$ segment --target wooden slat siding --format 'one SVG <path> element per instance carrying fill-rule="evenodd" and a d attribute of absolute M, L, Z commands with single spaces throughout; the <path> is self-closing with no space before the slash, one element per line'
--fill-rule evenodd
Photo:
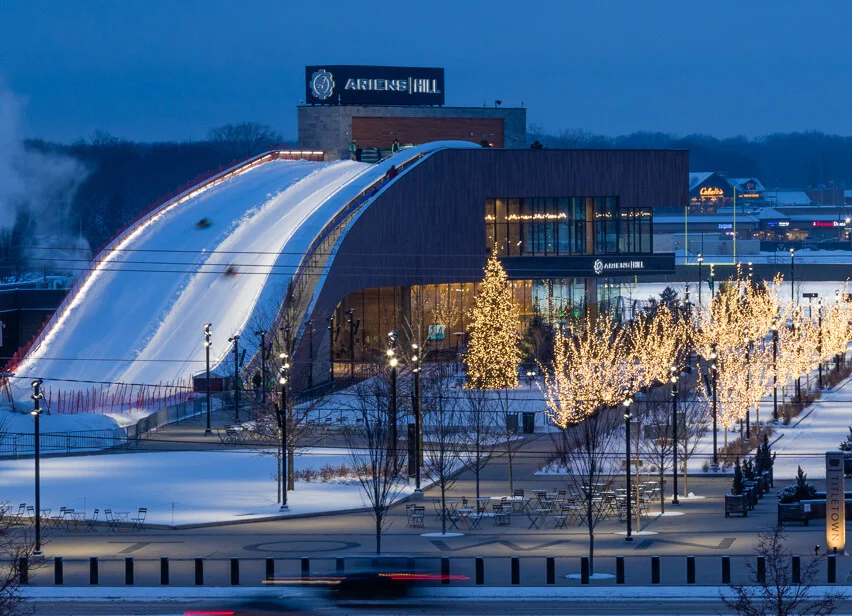
<path fill-rule="evenodd" d="M 618 196 L 623 207 L 644 207 L 682 205 L 688 202 L 688 152 L 671 150 L 536 150 L 460 149 L 439 151 L 398 179 L 361 216 L 344 239 L 318 299 L 312 318 L 315 323 L 324 323 L 342 298 L 359 289 L 389 286 L 479 281 L 486 260 L 484 213 L 485 199 L 497 197 L 541 197 Z M 315 356 L 321 361 L 328 359 L 327 337 L 324 329 L 314 334 Z M 314 382 L 322 380 L 318 369 Z"/>

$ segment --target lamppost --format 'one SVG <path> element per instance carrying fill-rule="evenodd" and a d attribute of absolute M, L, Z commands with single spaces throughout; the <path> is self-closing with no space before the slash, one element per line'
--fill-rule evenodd
<path fill-rule="evenodd" d="M 280 475 L 282 488 L 281 493 L 281 503 L 280 511 L 288 511 L 287 497 L 288 485 L 287 459 L 288 453 L 287 447 L 288 413 L 287 386 L 289 374 L 290 366 L 287 353 L 282 351 L 280 355 L 279 381 L 280 387 L 280 410 L 278 416 L 281 451 L 280 457 L 281 461 Z"/>
<path fill-rule="evenodd" d="M 525 373 L 528 379 L 528 384 L 530 390 L 531 388 L 532 383 L 537 373 L 533 370 L 529 370 Z"/>
<path fill-rule="evenodd" d="M 777 356 L 779 336 L 777 323 L 779 318 L 774 317 L 771 327 L 773 348 L 773 420 L 778 421 L 778 408 L 777 385 Z"/>
<path fill-rule="evenodd" d="M 394 460 L 397 460 L 398 441 L 397 424 L 397 370 L 398 360 L 395 354 L 397 337 L 396 332 L 392 331 L 388 333 L 389 347 L 387 350 L 388 364 L 391 370 L 391 389 L 390 410 L 391 432 L 391 438 Z"/>
<path fill-rule="evenodd" d="M 228 341 L 233 343 L 234 365 L 234 390 L 235 412 L 235 421 L 239 423 L 240 401 L 239 367 L 239 334 L 234 334 Z"/>
<path fill-rule="evenodd" d="M 309 319 L 306 323 L 308 333 L 309 351 L 309 361 L 308 384 L 308 390 L 313 387 L 313 363 L 314 358 L 313 337 L 314 330 L 313 329 L 312 320 Z"/>
<path fill-rule="evenodd" d="M 212 432 L 211 427 L 211 399 L 210 376 L 210 356 L 211 338 L 212 334 L 211 329 L 211 323 L 206 323 L 204 326 L 204 333 L 205 339 L 204 343 L 206 355 L 206 428 L 204 434 L 209 436 Z"/>
<path fill-rule="evenodd" d="M 40 401 L 43 397 L 41 390 L 42 381 L 37 379 L 32 382 L 34 407 L 30 414 L 34 416 L 34 449 L 35 471 L 35 541 L 34 556 L 42 556 L 41 543 L 41 518 L 40 495 L 40 416 L 42 412 L 40 405 Z"/>
<path fill-rule="evenodd" d="M 702 307 L 702 283 L 703 285 L 702 274 L 703 256 L 700 252 L 697 257 L 698 267 L 698 311 L 699 317 Z"/>
<path fill-rule="evenodd" d="M 355 336 L 360 320 L 356 323 L 354 319 L 355 308 L 350 308 L 346 311 L 349 328 L 349 348 L 350 370 L 350 378 L 354 380 L 355 376 L 354 365 L 355 356 L 354 343 Z"/>
<path fill-rule="evenodd" d="M 329 378 L 330 382 L 334 383 L 334 344 L 335 340 L 334 319 L 336 318 L 332 315 L 328 317 L 328 327 L 327 325 L 328 333 L 329 359 Z"/>
<path fill-rule="evenodd" d="M 413 450 L 414 460 L 415 488 L 414 494 L 418 497 L 422 497 L 421 482 L 421 463 L 420 465 L 421 451 L 422 409 L 421 402 L 421 374 L 422 358 L 420 350 L 417 344 L 412 344 L 412 359 L 414 378 L 414 393 L 413 408 L 415 419 L 415 441 Z"/>
<path fill-rule="evenodd" d="M 711 295 L 710 299 L 712 300 L 714 295 L 715 277 L 715 264 L 711 262 L 710 266 L 709 281 L 709 286 Z"/>
<path fill-rule="evenodd" d="M 632 394 L 628 391 L 623 401 L 625 426 L 626 450 L 626 502 L 627 522 L 626 535 L 625 540 L 629 542 L 633 541 L 632 532 L 632 504 L 631 485 L 632 481 L 631 464 L 631 443 L 630 422 L 632 417 L 630 413 L 630 407 L 633 403 Z"/>
<path fill-rule="evenodd" d="M 796 305 L 795 292 L 795 251 L 794 247 L 789 249 L 791 261 L 791 305 Z"/>
<path fill-rule="evenodd" d="M 822 331 L 823 309 L 822 296 L 818 300 L 818 350 L 817 348 L 818 356 L 818 385 L 821 391 L 823 385 L 823 369 L 822 346 L 823 348 Z"/>
<path fill-rule="evenodd" d="M 671 393 L 672 399 L 672 429 L 673 451 L 673 492 L 672 505 L 679 505 L 678 492 L 678 412 L 678 368 L 674 366 L 670 370 Z"/>
<path fill-rule="evenodd" d="M 717 388 L 717 379 L 718 367 L 717 363 L 718 359 L 716 343 L 712 343 L 711 348 L 710 361 L 711 359 L 710 369 L 712 381 L 711 383 L 712 389 L 712 405 L 713 427 L 713 460 L 714 470 L 718 468 L 718 450 L 717 445 L 718 435 Z"/>
<path fill-rule="evenodd" d="M 266 356 L 266 346 L 265 342 L 266 330 L 257 330 L 256 335 L 260 337 L 261 365 L 262 406 L 266 407 L 267 399 L 267 379 Z"/>
<path fill-rule="evenodd" d="M 749 328 L 745 326 L 745 336 L 744 340 L 745 346 L 746 376 L 746 397 L 747 407 L 745 417 L 745 438 L 747 442 L 750 440 L 750 387 L 750 366 L 751 344 L 752 342 L 749 336 Z"/>

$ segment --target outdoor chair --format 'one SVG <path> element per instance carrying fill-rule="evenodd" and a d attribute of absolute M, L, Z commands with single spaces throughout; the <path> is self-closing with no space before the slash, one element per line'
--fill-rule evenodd
<path fill-rule="evenodd" d="M 413 507 L 413 512 L 411 515 L 409 522 L 411 527 L 423 528 L 425 520 L 425 507 L 421 506 Z"/>
<path fill-rule="evenodd" d="M 97 525 L 100 510 L 98 508 L 94 509 L 92 518 L 88 519 L 86 522 L 85 532 L 97 532 L 96 523 Z"/>
<path fill-rule="evenodd" d="M 18 511 L 10 515 L 13 519 L 13 523 L 20 524 L 24 522 L 24 517 L 26 510 L 26 503 L 21 503 L 19 506 Z"/>
<path fill-rule="evenodd" d="M 147 507 L 139 507 L 138 513 L 136 517 L 129 519 L 132 524 L 132 528 L 136 530 L 144 530 L 144 524 L 147 514 Z"/>
<path fill-rule="evenodd" d="M 118 526 L 119 520 L 113 514 L 112 509 L 105 509 L 104 514 L 105 518 L 108 523 L 107 532 L 113 531 L 118 532 L 119 530 Z"/>
<path fill-rule="evenodd" d="M 510 511 L 505 508 L 501 506 L 495 506 L 494 511 L 494 526 L 511 526 L 511 516 Z"/>
<path fill-rule="evenodd" d="M 27 506 L 26 509 L 29 520 L 34 523 L 35 519 L 35 510 L 34 506 Z"/>
<path fill-rule="evenodd" d="M 479 513 L 475 513 L 468 516 L 468 522 L 470 530 L 481 530 L 481 522 L 484 516 L 483 514 Z"/>
<path fill-rule="evenodd" d="M 441 504 L 441 499 L 433 499 L 433 505 L 436 515 L 436 520 L 440 521 L 443 517 L 443 512 Z"/>
<path fill-rule="evenodd" d="M 524 490 L 522 489 L 515 489 L 513 492 L 513 497 L 518 498 L 524 498 Z"/>
<path fill-rule="evenodd" d="M 55 528 L 58 528 L 62 526 L 64 522 L 66 507 L 62 506 L 59 511 L 56 515 L 49 518 L 48 519 L 50 525 Z"/>
<path fill-rule="evenodd" d="M 567 522 L 569 516 L 565 514 L 560 514 L 553 516 L 554 524 L 554 529 L 565 529 Z"/>

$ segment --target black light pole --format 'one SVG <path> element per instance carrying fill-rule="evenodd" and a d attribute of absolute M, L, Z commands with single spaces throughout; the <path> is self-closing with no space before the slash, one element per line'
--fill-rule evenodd
<path fill-rule="evenodd" d="M 670 371 L 671 390 L 672 402 L 672 421 L 673 457 L 673 492 L 672 505 L 679 505 L 678 492 L 678 412 L 678 368 L 673 366 Z"/>
<path fill-rule="evenodd" d="M 631 444 L 630 421 L 632 417 L 630 413 L 630 407 L 633 402 L 632 396 L 629 392 L 623 401 L 625 425 L 626 449 L 626 500 L 627 522 L 626 535 L 625 540 L 629 542 L 633 541 L 632 532 L 632 504 L 631 485 L 632 481 L 631 464 Z"/>
<path fill-rule="evenodd" d="M 239 335 L 237 333 L 228 340 L 233 343 L 234 363 L 234 390 L 235 412 L 235 421 L 239 423 L 240 403 L 239 365 Z"/>
<path fill-rule="evenodd" d="M 204 326 L 204 333 L 205 339 L 204 343 L 206 354 L 206 423 L 205 436 L 212 434 L 211 425 L 211 400 L 210 377 L 210 365 L 211 329 L 211 323 L 206 323 Z"/>
<path fill-rule="evenodd" d="M 288 412 L 287 385 L 290 367 L 287 352 L 280 352 L 281 365 L 279 369 L 280 399 L 280 411 L 278 415 L 281 451 L 281 468 L 280 473 L 282 489 L 281 504 L 280 511 L 288 511 L 287 497 L 288 485 L 288 479 L 287 462 L 288 452 L 287 448 Z"/>
<path fill-rule="evenodd" d="M 354 317 L 355 309 L 350 307 L 346 312 L 348 320 L 349 330 L 349 348 L 350 370 L 350 378 L 354 380 L 355 376 L 355 370 L 354 366 L 355 358 L 355 336 L 360 324 L 360 320 L 355 321 Z"/>
<path fill-rule="evenodd" d="M 795 250 L 792 248 L 789 249 L 791 260 L 791 306 L 796 306 L 795 293 Z"/>
<path fill-rule="evenodd" d="M 262 404 L 265 408 L 267 401 L 267 379 L 266 356 L 266 352 L 265 337 L 267 332 L 264 330 L 259 330 L 255 334 L 260 337 L 261 365 L 262 389 Z"/>
<path fill-rule="evenodd" d="M 313 365 L 314 359 L 313 336 L 313 329 L 312 320 L 308 320 L 306 324 L 308 330 L 309 352 L 309 361 L 308 384 L 308 389 L 311 389 L 313 386 Z"/>
<path fill-rule="evenodd" d="M 702 274 L 703 256 L 700 252 L 697 257 L 698 267 L 698 314 L 700 315 L 702 307 L 702 283 L 703 285 Z"/>
<path fill-rule="evenodd" d="M 397 410 L 397 370 L 398 360 L 395 355 L 397 335 L 392 331 L 388 333 L 389 343 L 389 347 L 387 350 L 388 364 L 391 369 L 391 393 L 390 406 L 391 438 L 394 460 L 397 461 L 398 451 Z"/>
<path fill-rule="evenodd" d="M 335 339 L 334 322 L 335 317 L 332 315 L 328 317 L 328 334 L 329 338 L 328 342 L 329 348 L 329 378 L 330 382 L 334 383 L 334 343 Z"/>
<path fill-rule="evenodd" d="M 34 408 L 31 412 L 34 418 L 34 448 L 35 470 L 35 541 L 34 556 L 42 556 L 41 541 L 41 517 L 40 494 L 40 416 L 42 412 L 40 405 L 40 400 L 44 397 L 40 389 L 42 381 L 38 379 L 32 382 L 33 394 L 31 396 L 34 402 Z"/>
<path fill-rule="evenodd" d="M 414 377 L 414 393 L 413 408 L 415 419 L 415 441 L 413 450 L 414 456 L 415 480 L 415 495 L 422 496 L 421 481 L 421 466 L 420 462 L 421 454 L 422 407 L 421 404 L 421 374 L 422 358 L 417 344 L 412 344 L 413 354 L 412 358 Z"/>
<path fill-rule="evenodd" d="M 818 300 L 818 379 L 818 385 L 821 391 L 823 384 L 823 362 L 822 358 L 823 346 L 822 323 L 823 317 L 823 310 L 822 299 L 821 296 Z"/>
<path fill-rule="evenodd" d="M 777 357 L 779 334 L 778 335 L 777 317 L 775 317 L 771 327 L 773 347 L 773 420 L 778 421 L 778 415 L 777 376 Z"/>
<path fill-rule="evenodd" d="M 718 435 L 717 390 L 717 375 L 718 369 L 717 362 L 718 358 L 716 348 L 716 342 L 711 345 L 710 361 L 711 360 L 710 368 L 712 380 L 712 405 L 713 427 L 713 460 L 714 470 L 718 468 L 718 450 L 717 445 Z"/>
<path fill-rule="evenodd" d="M 750 394 L 750 374 L 751 344 L 752 342 L 749 336 L 749 328 L 745 327 L 745 342 L 746 380 L 746 392 L 748 397 Z M 748 403 L 745 416 L 745 437 L 747 443 L 750 439 L 750 402 L 747 398 L 747 403 Z"/>

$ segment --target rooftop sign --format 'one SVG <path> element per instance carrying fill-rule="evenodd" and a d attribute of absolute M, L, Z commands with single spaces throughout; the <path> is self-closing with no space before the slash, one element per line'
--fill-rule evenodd
<path fill-rule="evenodd" d="M 444 68 L 332 65 L 306 66 L 306 104 L 315 105 L 444 105 Z"/>

